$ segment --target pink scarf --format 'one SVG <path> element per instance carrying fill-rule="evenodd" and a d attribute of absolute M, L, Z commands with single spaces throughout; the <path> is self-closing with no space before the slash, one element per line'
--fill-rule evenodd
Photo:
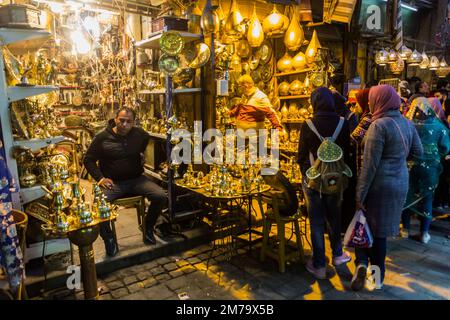
<path fill-rule="evenodd" d="M 394 88 L 388 85 L 376 85 L 378 86 L 371 87 L 369 93 L 369 108 L 372 114 L 372 120 L 375 121 L 376 119 L 384 117 L 387 112 L 393 110 L 399 110 L 401 101 L 400 97 L 397 93 Z"/>
<path fill-rule="evenodd" d="M 445 123 L 446 123 L 446 117 L 442 106 L 438 98 L 432 97 L 428 98 L 428 99 L 436 115 L 439 119 Z"/>

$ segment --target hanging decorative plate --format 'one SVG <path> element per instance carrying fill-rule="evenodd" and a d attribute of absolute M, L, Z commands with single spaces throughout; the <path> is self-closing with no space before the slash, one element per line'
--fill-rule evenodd
<path fill-rule="evenodd" d="M 253 54 L 249 60 L 249 65 L 251 70 L 255 70 L 259 65 L 260 59 L 259 55 L 255 54 L 254 56 Z"/>
<path fill-rule="evenodd" d="M 268 82 L 272 79 L 273 73 L 273 67 L 270 65 L 265 65 L 260 67 L 261 71 L 260 72 L 261 78 L 264 82 Z"/>
<path fill-rule="evenodd" d="M 324 85 L 325 81 L 324 75 L 322 73 L 318 72 L 319 73 L 314 73 L 311 77 L 311 83 L 316 87 L 320 87 Z"/>
<path fill-rule="evenodd" d="M 259 73 L 260 69 L 256 69 L 256 70 L 251 71 L 250 75 L 252 78 L 254 82 L 255 83 L 259 83 L 261 80 L 260 71 Z"/>
<path fill-rule="evenodd" d="M 179 69 L 180 65 L 180 61 L 178 57 L 165 54 L 163 54 L 159 59 L 158 63 L 160 71 L 165 73 L 168 75 L 174 75 Z"/>
<path fill-rule="evenodd" d="M 159 41 L 161 50 L 168 55 L 173 56 L 178 55 L 183 50 L 184 44 L 183 38 L 181 36 L 179 32 L 175 31 L 168 31 L 163 33 Z"/>
<path fill-rule="evenodd" d="M 197 53 L 195 58 L 189 65 L 190 68 L 199 68 L 204 66 L 209 60 L 211 55 L 211 51 L 208 45 L 204 43 L 200 43 L 196 45 L 196 53 Z"/>
<path fill-rule="evenodd" d="M 272 54 L 272 46 L 270 42 L 271 41 L 265 40 L 260 47 L 258 51 L 260 56 L 260 62 L 261 64 L 265 64 L 270 61 Z"/>

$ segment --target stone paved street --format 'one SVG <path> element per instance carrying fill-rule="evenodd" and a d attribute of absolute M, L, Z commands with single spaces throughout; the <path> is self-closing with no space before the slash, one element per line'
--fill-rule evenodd
<path fill-rule="evenodd" d="M 294 299 L 348 299 L 355 300 L 368 299 L 372 300 L 399 299 L 405 300 L 414 299 L 450 299 L 450 241 L 447 237 L 449 224 L 446 220 L 432 224 L 441 228 L 434 227 L 431 232 L 432 238 L 429 244 L 425 245 L 413 239 L 394 239 L 389 241 L 386 278 L 383 290 L 354 292 L 349 288 L 351 275 L 355 268 L 352 262 L 345 266 L 335 269 L 330 267 L 329 271 L 331 278 L 327 280 L 316 280 L 307 272 L 302 264 L 298 261 L 289 264 L 284 274 L 279 273 L 276 262 L 269 258 L 262 264 L 258 259 L 260 249 L 256 246 L 249 255 L 247 246 L 239 248 L 229 261 L 220 248 L 212 251 L 212 245 L 202 245 L 191 250 L 119 270 L 99 279 L 100 300 L 123 299 L 130 300 L 163 299 L 232 299 L 271 299 L 275 300 Z M 83 292 L 58 291 L 52 298 L 56 299 L 83 299 Z M 307 255 L 311 254 L 309 245 L 305 242 L 305 250 Z"/>

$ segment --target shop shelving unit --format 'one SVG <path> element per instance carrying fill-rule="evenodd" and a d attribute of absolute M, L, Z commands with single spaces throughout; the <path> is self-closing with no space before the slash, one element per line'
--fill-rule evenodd
<path fill-rule="evenodd" d="M 64 136 L 53 137 L 42 139 L 20 140 L 14 140 L 11 123 L 10 104 L 16 101 L 41 94 L 46 93 L 60 89 L 55 86 L 8 86 L 6 79 L 3 55 L 0 59 L 0 118 L 2 133 L 3 144 L 5 149 L 7 165 L 15 179 L 18 186 L 19 178 L 17 164 L 15 160 L 11 156 L 12 147 L 19 146 L 29 148 L 33 151 L 38 150 L 51 144 L 55 144 L 64 140 Z M 22 29 L 0 28 L 0 46 L 12 45 L 16 48 L 26 48 L 29 41 L 33 41 L 40 40 L 42 43 L 51 36 L 51 33 L 44 30 Z M 17 209 L 21 210 L 23 205 L 44 196 L 44 191 L 39 185 L 29 188 L 23 188 L 18 192 L 13 193 L 13 207 Z"/>
<path fill-rule="evenodd" d="M 137 93 L 158 96 L 164 95 L 164 100 L 165 112 L 168 120 L 174 113 L 173 105 L 174 95 L 196 94 L 202 94 L 201 100 L 202 102 L 204 93 L 203 86 L 191 88 L 173 89 L 172 76 L 165 76 L 165 89 L 157 90 L 141 90 Z M 175 219 L 178 214 L 174 208 L 175 200 L 176 196 L 175 191 L 175 187 L 173 181 L 173 173 L 169 165 L 168 170 L 166 179 L 156 172 L 149 168 L 145 168 L 145 174 L 155 179 L 167 184 L 169 203 L 168 202 L 169 213 L 172 219 Z M 162 31 L 157 33 L 152 34 L 149 38 L 136 42 L 136 47 L 142 49 L 160 50 L 159 41 L 163 33 Z M 161 134 L 149 132 L 150 136 L 161 143 L 165 143 L 166 149 L 166 158 L 168 163 L 170 165 L 170 160 L 172 148 L 172 144 L 170 142 L 170 134 Z M 195 34 L 188 32 L 178 31 L 186 44 L 195 41 L 200 41 L 204 38 L 202 34 Z M 202 75 L 199 79 L 203 79 Z"/>

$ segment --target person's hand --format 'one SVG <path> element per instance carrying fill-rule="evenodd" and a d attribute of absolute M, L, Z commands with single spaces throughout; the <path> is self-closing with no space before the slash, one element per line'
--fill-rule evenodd
<path fill-rule="evenodd" d="M 112 180 L 108 178 L 104 178 L 100 180 L 98 184 L 99 184 L 100 187 L 111 190 L 113 188 L 114 184 Z"/>
<path fill-rule="evenodd" d="M 357 201 L 356 204 L 356 210 L 361 210 L 366 211 L 366 208 L 365 207 L 362 203 Z"/>

